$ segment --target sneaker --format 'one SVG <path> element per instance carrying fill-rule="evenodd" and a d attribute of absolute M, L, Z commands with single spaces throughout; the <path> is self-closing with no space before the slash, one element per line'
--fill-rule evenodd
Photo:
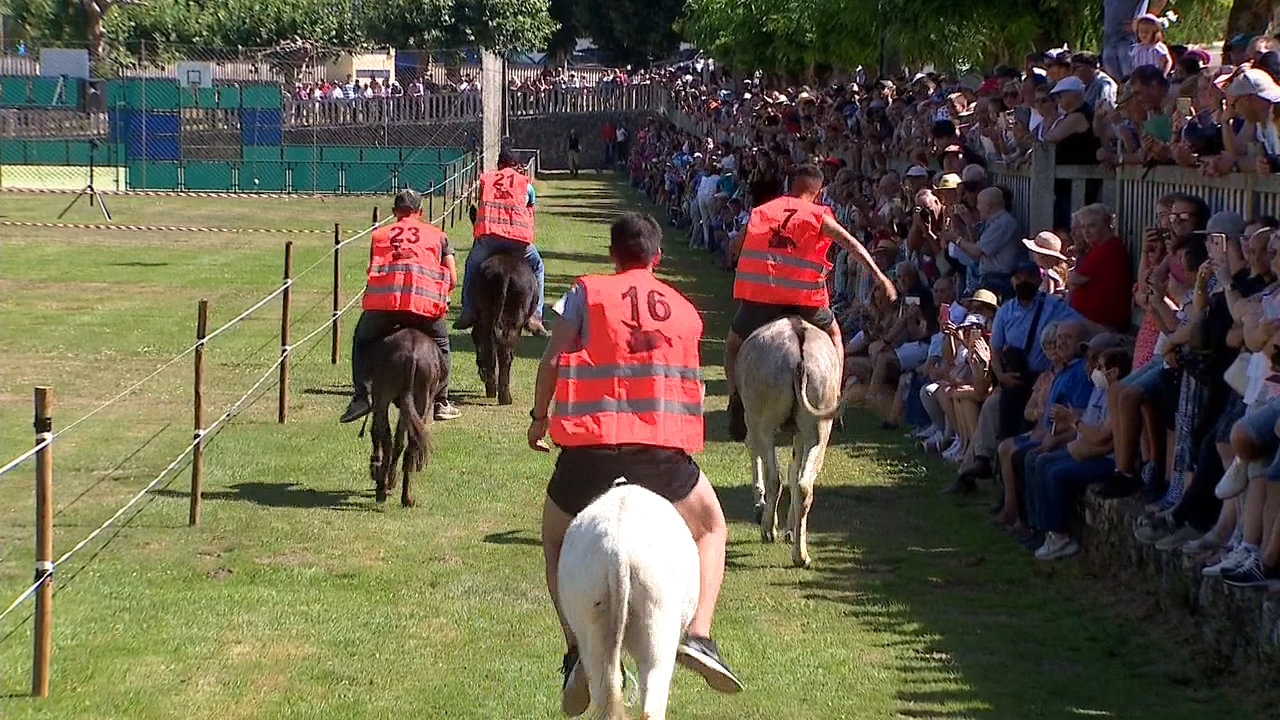
<path fill-rule="evenodd" d="M 1184 556 L 1197 556 L 1212 552 L 1216 552 L 1220 550 L 1224 547 L 1224 542 L 1218 537 L 1216 529 L 1211 531 L 1200 538 L 1186 543 L 1180 549 Z"/>
<path fill-rule="evenodd" d="M 1218 577 L 1229 571 L 1234 571 L 1251 562 L 1254 557 L 1254 552 L 1243 545 L 1239 545 L 1234 548 L 1224 557 L 1214 564 L 1203 568 L 1201 572 L 1202 577 Z"/>
<path fill-rule="evenodd" d="M 1080 550 L 1079 545 L 1066 533 L 1048 532 L 1044 544 L 1034 553 L 1037 559 L 1045 561 L 1068 557 L 1077 554 Z"/>
<path fill-rule="evenodd" d="M 564 677 L 562 688 L 561 708 L 563 713 L 571 717 L 580 716 L 586 712 L 590 704 L 590 690 L 586 675 L 579 662 L 578 650 L 575 645 L 563 656 L 562 665 L 562 673 Z"/>
<path fill-rule="evenodd" d="M 739 394 L 730 395 L 728 407 L 729 421 L 729 432 L 731 439 L 737 442 L 741 442 L 745 441 L 747 434 L 747 429 L 745 421 L 745 410 Z"/>
<path fill-rule="evenodd" d="M 1219 499 L 1227 500 L 1238 496 L 1247 490 L 1248 480 L 1244 465 L 1236 458 L 1231 463 L 1215 488 L 1215 494 Z"/>
<path fill-rule="evenodd" d="M 358 396 L 353 398 L 339 420 L 340 423 L 349 423 L 361 418 L 371 412 L 371 407 L 368 399 L 362 396 Z"/>
<path fill-rule="evenodd" d="M 731 694 L 741 691 L 744 686 L 720 656 L 716 645 L 711 638 L 688 635 L 678 648 L 677 660 L 680 664 L 702 676 L 712 688 L 722 693 Z"/>
<path fill-rule="evenodd" d="M 1014 539 L 1023 547 L 1030 552 L 1035 553 L 1048 542 L 1048 533 L 1036 530 L 1029 530 Z"/>
<path fill-rule="evenodd" d="M 925 452 L 939 452 L 943 447 L 943 445 L 946 440 L 940 430 L 923 439 L 920 445 Z"/>
<path fill-rule="evenodd" d="M 959 436 L 956 436 L 950 446 L 942 454 L 943 458 L 951 462 L 958 462 L 963 448 L 963 444 Z"/>
<path fill-rule="evenodd" d="M 1184 525 L 1176 531 L 1155 543 L 1155 547 L 1159 550 L 1164 551 L 1168 551 L 1183 547 L 1188 543 L 1200 540 L 1205 534 L 1188 525 Z"/>
<path fill-rule="evenodd" d="M 551 334 L 544 325 L 540 316 L 532 315 L 526 322 L 526 327 L 533 336 L 546 337 Z"/>
<path fill-rule="evenodd" d="M 1234 587 L 1256 587 L 1269 585 L 1275 581 L 1280 581 L 1280 568 L 1267 568 L 1263 563 L 1260 555 L 1253 554 L 1248 562 L 1241 567 L 1223 572 L 1220 577 L 1225 583 Z"/>
<path fill-rule="evenodd" d="M 475 321 L 475 314 L 471 311 L 463 311 L 459 318 L 455 322 L 452 329 L 459 330 L 465 330 L 471 328 Z"/>
<path fill-rule="evenodd" d="M 1154 516 L 1145 516 L 1140 519 L 1134 531 L 1134 536 L 1138 541 L 1148 545 L 1152 545 L 1174 534 L 1176 529 L 1165 514 L 1161 513 Z"/>
<path fill-rule="evenodd" d="M 912 431 L 911 436 L 921 440 L 928 438 L 936 434 L 940 435 L 941 431 L 936 428 L 932 425 L 927 425 Z"/>
<path fill-rule="evenodd" d="M 1098 498 L 1107 499 L 1116 499 L 1128 497 L 1138 492 L 1142 488 L 1140 480 L 1130 475 L 1126 475 L 1116 471 L 1097 491 Z"/>
<path fill-rule="evenodd" d="M 462 414 L 452 403 L 447 401 L 435 403 L 433 416 L 435 421 L 446 421 L 460 418 Z"/>

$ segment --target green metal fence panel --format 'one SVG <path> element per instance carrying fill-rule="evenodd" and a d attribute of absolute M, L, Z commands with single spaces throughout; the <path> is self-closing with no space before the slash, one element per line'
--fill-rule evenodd
<path fill-rule="evenodd" d="M 215 85 L 214 89 L 217 96 L 217 107 L 225 109 L 232 109 L 240 107 L 241 99 L 240 87 L 235 85 Z"/>
<path fill-rule="evenodd" d="M 402 160 L 401 148 L 397 147 L 365 147 L 361 149 L 361 161 L 367 163 L 378 163 L 399 164 Z"/>
<path fill-rule="evenodd" d="M 0 80 L 0 105 L 11 106 L 26 105 L 30 103 L 30 91 L 29 78 L 18 76 L 2 76 Z"/>
<path fill-rule="evenodd" d="M 247 84 L 241 86 L 241 107 L 256 108 L 281 108 L 283 104 L 283 95 L 280 85 L 252 84 Z"/>
<path fill-rule="evenodd" d="M 430 193 L 434 185 L 440 181 L 443 175 L 443 168 L 437 164 L 420 164 L 416 163 L 402 166 L 398 175 L 399 184 L 403 187 L 407 186 L 424 194 Z"/>
<path fill-rule="evenodd" d="M 338 193 L 340 186 L 341 175 L 338 165 L 329 163 L 319 163 L 313 166 L 310 162 L 291 163 L 293 170 L 293 191 L 300 193 Z"/>
<path fill-rule="evenodd" d="M 242 164 L 239 176 L 240 192 L 284 192 L 286 188 L 286 165 L 280 161 L 273 162 L 262 162 Z"/>
<path fill-rule="evenodd" d="M 323 153 L 324 148 L 312 145 L 283 145 L 283 160 L 293 162 L 321 162 L 324 160 Z"/>
<path fill-rule="evenodd" d="M 189 190 L 206 191 L 232 191 L 234 187 L 235 164 L 228 161 L 186 161 L 183 165 L 184 172 L 183 177 L 185 188 Z"/>
<path fill-rule="evenodd" d="M 146 78 L 125 80 L 125 88 L 126 104 L 132 109 L 144 109 L 148 111 L 161 110 L 171 110 L 181 108 L 181 99 L 180 88 L 176 80 L 160 78 Z"/>
<path fill-rule="evenodd" d="M 282 155 L 280 146 L 242 146 L 242 157 L 246 162 L 263 161 L 278 162 L 282 160 Z"/>
<path fill-rule="evenodd" d="M 356 146 L 326 146 L 321 148 L 321 158 L 324 162 L 343 164 L 359 164 L 362 160 L 361 148 Z"/>
<path fill-rule="evenodd" d="M 25 141 L 7 140 L 0 141 L 0 164 L 8 165 L 25 163 L 26 151 Z"/>
<path fill-rule="evenodd" d="M 356 163 L 345 165 L 346 181 L 346 191 L 353 193 L 383 193 L 390 192 L 392 188 L 392 177 L 396 166 L 384 163 Z"/>
<path fill-rule="evenodd" d="M 172 191 L 177 189 L 180 163 L 174 162 L 150 161 L 133 161 L 128 164 L 127 186 L 131 190 L 151 190 Z"/>

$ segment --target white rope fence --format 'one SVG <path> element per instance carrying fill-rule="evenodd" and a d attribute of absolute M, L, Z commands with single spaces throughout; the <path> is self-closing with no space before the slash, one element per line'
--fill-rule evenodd
<path fill-rule="evenodd" d="M 204 339 L 196 342 L 168 360 L 149 374 L 37 444 L 0 466 L 0 478 L 22 465 L 58 438 L 136 391 L 177 363 L 188 357 L 203 345 L 207 345 L 212 339 L 236 326 L 277 298 L 303 276 L 317 268 L 341 248 L 370 234 L 379 227 L 393 220 L 395 215 L 390 216 L 361 230 L 329 248 L 323 255 L 305 269 L 284 281 L 267 295 L 233 318 L 207 334 Z M 439 225 L 474 189 L 474 183 L 459 193 L 455 198 L 432 222 Z M 477 163 L 473 161 L 440 184 L 445 185 L 450 181 L 473 171 Z M 352 303 L 341 312 L 332 314 L 331 321 L 345 313 Z M 319 331 L 313 331 L 308 340 Z"/>
<path fill-rule="evenodd" d="M 41 568 L 41 576 L 15 598 L 0 615 L 0 621 L 15 611 L 47 582 L 53 579 L 55 569 L 91 543 L 123 517 L 182 464 L 201 442 L 236 416 L 254 394 L 268 382 L 278 369 L 296 350 L 331 328 L 331 320 L 327 320 L 298 340 L 284 347 L 280 356 L 269 365 L 253 385 L 219 417 L 206 428 L 196 432 L 193 440 L 157 475 L 134 495 L 109 518 L 49 565 Z M 0 476 L 16 467 L 53 442 L 56 438 L 137 389 L 164 370 L 193 352 L 202 343 L 198 342 L 170 360 L 148 376 L 57 433 L 46 433 L 34 447 L 0 468 Z M 289 287 L 293 280 L 287 280 L 268 296 L 207 336 L 203 343 L 246 318 Z M 473 183 L 436 217 L 431 222 L 438 225 L 465 200 L 475 188 Z M 351 310 L 363 297 L 363 287 L 333 316 L 338 318 Z M 347 244 L 373 231 L 385 221 L 367 228 L 341 243 Z M 475 163 L 459 172 L 468 172 Z"/>

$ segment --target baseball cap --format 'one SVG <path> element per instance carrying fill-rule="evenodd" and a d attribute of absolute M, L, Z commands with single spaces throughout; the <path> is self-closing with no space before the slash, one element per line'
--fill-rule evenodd
<path fill-rule="evenodd" d="M 1065 92 L 1084 92 L 1086 88 L 1082 80 L 1073 75 L 1069 75 L 1056 83 L 1052 89 L 1050 94 L 1055 94 Z"/>
<path fill-rule="evenodd" d="M 939 178 L 935 187 L 940 190 L 949 190 L 958 188 L 961 184 L 961 176 L 954 173 L 946 173 Z"/>
<path fill-rule="evenodd" d="M 914 165 L 906 171 L 905 176 L 908 177 L 929 177 L 929 171 L 921 165 Z"/>
<path fill-rule="evenodd" d="M 1255 95 L 1271 103 L 1280 103 L 1280 87 L 1265 70 L 1250 68 L 1241 72 L 1232 80 L 1228 89 L 1229 94 L 1237 97 Z"/>
<path fill-rule="evenodd" d="M 980 327 L 985 327 L 987 321 L 985 317 L 979 314 L 974 313 L 966 316 L 962 322 L 958 326 L 959 328 Z"/>

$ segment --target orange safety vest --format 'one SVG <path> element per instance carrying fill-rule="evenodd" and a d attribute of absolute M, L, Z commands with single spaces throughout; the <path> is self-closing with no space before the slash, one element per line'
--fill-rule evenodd
<path fill-rule="evenodd" d="M 579 278 L 587 304 L 581 350 L 561 354 L 550 428 L 551 439 L 560 447 L 635 444 L 682 449 L 691 454 L 703 449 L 704 431 L 700 353 L 703 322 L 698 310 L 674 288 L 658 280 L 649 270 L 637 269 L 613 275 L 590 275 Z"/>
<path fill-rule="evenodd" d="M 485 235 L 491 235 L 527 244 L 535 242 L 533 209 L 527 206 L 529 179 L 514 168 L 505 169 L 483 173 L 480 178 L 480 197 L 477 206 L 477 213 L 473 228 L 473 237 L 478 238 Z"/>
<path fill-rule="evenodd" d="M 367 310 L 408 311 L 427 318 L 441 318 L 447 313 L 451 277 L 441 261 L 446 235 L 439 229 L 410 216 L 374 230 L 372 234 L 372 248 L 367 285 L 363 296 L 362 307 Z"/>
<path fill-rule="evenodd" d="M 735 299 L 774 305 L 790 305 L 804 307 L 825 307 L 830 303 L 825 278 L 832 266 L 826 255 L 831 242 L 822 232 L 823 218 L 832 214 L 828 207 L 790 196 L 782 196 L 755 208 L 751 213 L 737 268 L 733 294 Z"/>

